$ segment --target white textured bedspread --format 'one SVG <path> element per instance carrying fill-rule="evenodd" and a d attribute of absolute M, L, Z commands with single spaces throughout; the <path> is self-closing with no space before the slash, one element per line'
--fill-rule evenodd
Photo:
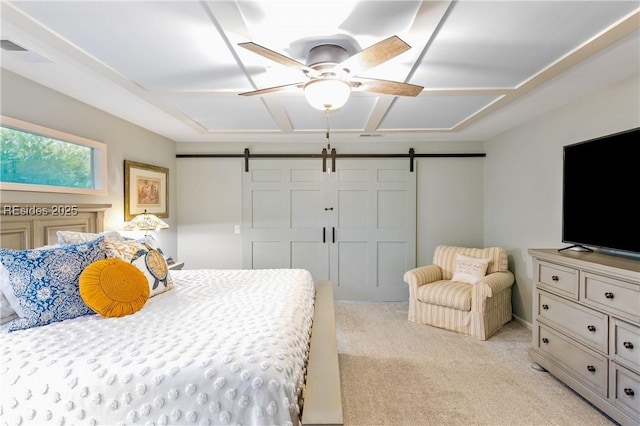
<path fill-rule="evenodd" d="M 314 284 L 310 273 L 304 270 L 281 269 L 277 270 L 196 270 L 172 271 L 176 288 L 150 299 L 140 312 L 121 318 L 104 318 L 92 315 L 32 329 L 1 334 L 1 379 L 0 422 L 8 424 L 93 424 L 104 425 L 127 424 L 181 424 L 286 425 L 298 423 L 298 390 L 303 381 L 314 305 Z"/>

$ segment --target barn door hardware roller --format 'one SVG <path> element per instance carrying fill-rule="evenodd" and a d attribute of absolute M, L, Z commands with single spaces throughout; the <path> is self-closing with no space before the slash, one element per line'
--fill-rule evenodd
<path fill-rule="evenodd" d="M 409 172 L 415 172 L 415 158 L 457 158 L 486 157 L 486 153 L 468 153 L 416 154 L 414 149 L 410 148 L 408 154 L 337 154 L 335 148 L 328 147 L 323 149 L 321 154 L 251 154 L 248 148 L 245 149 L 243 154 L 177 154 L 175 158 L 233 158 L 244 157 L 244 170 L 249 173 L 249 158 L 322 158 L 322 172 L 336 171 L 336 158 L 409 158 Z M 331 158 L 331 166 L 327 168 L 327 160 Z"/>

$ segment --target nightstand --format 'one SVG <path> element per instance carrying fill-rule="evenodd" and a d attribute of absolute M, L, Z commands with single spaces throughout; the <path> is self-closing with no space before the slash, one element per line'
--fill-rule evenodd
<path fill-rule="evenodd" d="M 168 270 L 182 270 L 184 266 L 184 262 L 177 262 L 170 265 L 168 265 Z"/>

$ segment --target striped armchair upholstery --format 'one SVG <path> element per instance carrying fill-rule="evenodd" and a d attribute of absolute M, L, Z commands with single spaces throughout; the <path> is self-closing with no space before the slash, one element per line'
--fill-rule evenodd
<path fill-rule="evenodd" d="M 508 269 L 507 253 L 503 248 L 493 247 L 481 249 L 441 245 L 435 248 L 432 264 L 407 271 L 404 276 L 404 280 L 409 286 L 410 294 L 408 319 L 414 322 L 430 325 L 470 335 L 482 340 L 486 340 L 512 318 L 511 295 L 511 288 L 514 282 L 514 275 Z M 474 284 L 470 284 L 451 280 L 455 270 L 456 254 L 486 259 L 490 259 L 485 276 Z"/>

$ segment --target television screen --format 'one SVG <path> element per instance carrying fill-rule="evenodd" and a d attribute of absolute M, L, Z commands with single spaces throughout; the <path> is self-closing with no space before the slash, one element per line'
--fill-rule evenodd
<path fill-rule="evenodd" d="M 564 243 L 640 253 L 640 209 L 638 205 L 640 198 L 640 160 L 637 155 L 640 144 L 640 128 L 634 129 L 570 145 L 564 146 L 562 239 Z"/>

